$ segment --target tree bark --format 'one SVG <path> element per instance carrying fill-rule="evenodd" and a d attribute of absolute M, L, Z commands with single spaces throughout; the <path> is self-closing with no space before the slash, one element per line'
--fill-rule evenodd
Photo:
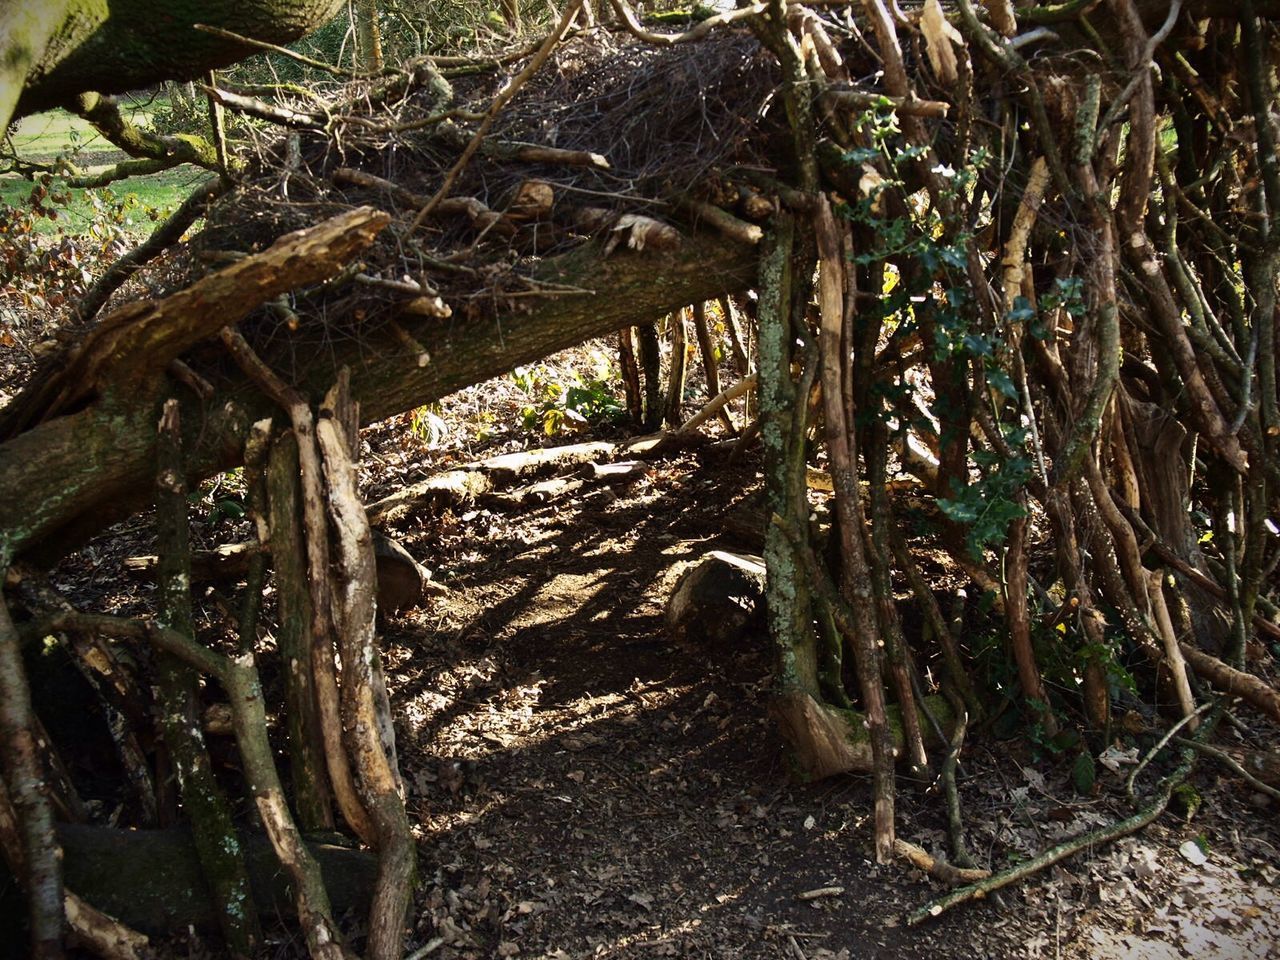
<path fill-rule="evenodd" d="M 357 43 L 357 61 L 361 69 L 367 73 L 376 74 L 383 70 L 383 56 L 377 6 L 376 0 L 358 0 L 354 9 L 355 24 Z"/>
<path fill-rule="evenodd" d="M 19 825 L 25 869 L 22 879 L 28 906 L 31 953 L 34 960 L 56 960 L 63 956 L 62 935 L 64 923 L 62 876 L 62 855 L 53 832 L 53 814 L 34 732 L 30 691 L 22 661 L 19 639 L 2 595 L 0 595 L 0 761 Z M 7 573 L 7 558 L 0 547 L 0 585 Z"/>
<path fill-rule="evenodd" d="M 298 482 L 299 469 L 297 441 L 290 431 L 277 438 L 269 455 L 268 471 L 270 544 L 275 580 L 279 626 L 277 642 L 283 669 L 291 777 L 294 803 L 300 826 L 305 832 L 334 828 L 330 789 L 311 670 L 311 602 Z"/>
<path fill-rule="evenodd" d="M 9 3 L 0 8 L 0 106 L 0 134 L 6 130 L 17 106 L 28 76 L 35 70 L 51 40 L 65 23 L 72 0 L 47 0 L 40 3 Z"/>
<path fill-rule="evenodd" d="M 17 8 L 0 16 L 0 63 L 27 62 L 26 70 L 16 85 L 22 91 L 15 108 L 18 116 L 62 105 L 86 89 L 109 94 L 143 88 L 165 80 L 195 80 L 209 70 L 223 68 L 255 52 L 255 47 L 194 29 L 196 24 L 206 24 L 261 41 L 284 44 L 307 34 L 330 19 L 342 5 L 342 0 L 181 0 L 160 5 L 148 0 L 43 0 L 39 3 L 5 5 Z M 0 111 L 0 129 L 7 125 L 8 115 Z"/>
<path fill-rule="evenodd" d="M 379 873 L 370 914 L 368 952 L 371 960 L 398 960 L 402 953 L 405 919 L 415 867 L 415 852 L 402 796 L 394 744 L 384 742 L 391 736 L 386 698 L 375 634 L 375 562 L 371 530 L 356 488 L 355 468 L 335 419 L 325 417 L 317 425 L 317 438 L 324 460 L 328 492 L 328 513 L 334 532 L 334 553 L 338 574 L 335 594 L 339 643 L 343 663 L 342 701 L 345 741 L 357 773 L 362 799 L 372 822 L 379 854 Z"/>

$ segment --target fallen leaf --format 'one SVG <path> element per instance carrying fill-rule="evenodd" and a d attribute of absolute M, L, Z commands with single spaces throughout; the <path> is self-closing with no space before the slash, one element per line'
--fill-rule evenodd
<path fill-rule="evenodd" d="M 1179 848 L 1179 852 L 1187 861 L 1196 866 L 1201 866 L 1207 863 L 1208 858 L 1199 845 L 1193 840 L 1188 840 L 1181 844 Z"/>

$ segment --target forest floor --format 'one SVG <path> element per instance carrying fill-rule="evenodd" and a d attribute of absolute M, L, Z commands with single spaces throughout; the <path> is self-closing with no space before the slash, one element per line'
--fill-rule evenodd
<path fill-rule="evenodd" d="M 869 778 L 844 775 L 808 785 L 791 780 L 768 712 L 772 658 L 762 633 L 727 650 L 669 636 L 663 608 L 681 572 L 711 549 L 756 553 L 758 546 L 735 538 L 729 520 L 761 487 L 757 458 L 735 461 L 706 443 L 651 462 L 641 476 L 567 497 L 513 507 L 491 502 L 420 512 L 388 529 L 449 592 L 384 624 L 383 646 L 412 823 L 419 842 L 421 882 L 412 907 L 408 956 L 439 958 L 842 958 L 1108 958 L 1240 960 L 1280 956 L 1280 833 L 1275 806 L 1220 769 L 1202 762 L 1193 781 L 1203 803 L 1190 821 L 1168 814 L 1145 832 L 1071 860 L 1017 887 L 911 928 L 904 916 L 946 890 L 903 862 L 878 867 L 872 856 Z M 1037 756 L 1024 738 L 1000 741 L 980 731 L 966 745 L 959 781 L 970 849 L 982 866 L 1001 868 L 1075 834 L 1129 815 L 1123 785 L 1131 766 L 1101 770 L 1092 796 L 1074 792 L 1069 761 Z M 518 422 L 524 397 L 507 377 L 366 431 L 365 478 L 367 501 L 470 459 L 541 442 L 522 430 L 490 429 Z M 149 523 L 137 518 L 64 561 L 54 581 L 84 609 L 142 614 L 148 597 L 119 567 L 124 556 L 149 550 Z M 897 820 L 899 835 L 941 855 L 948 847 L 941 793 L 902 783 Z M 243 538 L 224 510 L 237 492 L 226 484 L 204 490 L 192 527 L 204 545 Z M 172 956 L 215 956 L 198 939 L 171 944 Z M 1162 731 L 1120 745 L 1140 757 Z M 283 940 L 272 956 L 302 956 L 301 942 Z"/>
<path fill-rule="evenodd" d="M 733 650 L 674 641 L 664 626 L 664 604 L 682 570 L 712 549 L 755 552 L 726 531 L 726 519 L 760 483 L 757 465 L 705 449 L 654 462 L 643 479 L 512 511 L 477 505 L 405 522 L 392 533 L 450 589 L 449 595 L 388 625 L 384 644 L 423 869 L 411 943 L 440 957 L 961 958 L 992 957 L 1220 958 L 1280 957 L 1280 831 L 1267 800 L 1203 763 L 1194 782 L 1204 801 L 1192 821 L 1167 816 L 1144 833 L 1063 864 L 1017 888 L 910 929 L 903 916 L 945 890 L 907 865 L 876 866 L 872 857 L 869 778 L 848 775 L 812 784 L 790 782 L 767 710 L 772 660 L 764 636 L 748 637 Z M 967 746 L 960 781 L 970 847 L 982 864 L 997 868 L 1129 813 L 1122 786 L 1131 767 L 1101 771 L 1094 796 L 1081 797 L 1072 789 L 1069 765 L 1035 758 L 1024 742 L 977 736 Z M 903 787 L 898 818 L 899 834 L 941 855 L 948 846 L 940 793 Z M 414 465 L 398 453 L 402 475 Z"/>

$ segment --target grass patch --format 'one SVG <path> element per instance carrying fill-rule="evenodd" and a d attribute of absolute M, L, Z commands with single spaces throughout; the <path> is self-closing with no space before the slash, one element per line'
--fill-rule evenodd
<path fill-rule="evenodd" d="M 53 193 L 70 192 L 69 202 L 55 205 L 59 215 L 56 220 L 42 220 L 37 227 L 38 233 L 79 235 L 87 231 L 104 216 L 110 217 L 128 234 L 141 237 L 149 234 L 157 221 L 165 218 L 186 198 L 196 185 L 209 176 L 207 171 L 189 165 L 147 176 L 128 178 L 97 190 L 75 189 L 67 191 L 56 177 L 50 189 Z M 23 178 L 12 176 L 0 178 L 0 206 L 24 206 L 28 204 L 34 184 Z"/>
<path fill-rule="evenodd" d="M 8 139 L 17 155 L 26 160 L 48 162 L 59 156 L 78 151 L 124 155 L 107 141 L 84 119 L 59 108 L 42 113 L 24 117 L 16 123 L 9 133 Z M 150 127 L 152 115 L 168 109 L 168 99 L 164 97 L 137 99 L 121 98 L 124 115 L 138 126 Z"/>
<path fill-rule="evenodd" d="M 55 205 L 59 215 L 56 220 L 42 219 L 37 226 L 37 233 L 80 235 L 106 216 L 130 236 L 145 236 L 153 228 L 154 222 L 167 216 L 208 175 L 206 171 L 186 166 L 146 176 L 127 178 L 97 190 L 71 189 L 69 201 Z M 29 162 L 49 163 L 61 156 L 69 156 L 87 172 L 97 172 L 126 158 L 124 154 L 104 139 L 83 119 L 60 109 L 23 118 L 10 133 L 10 143 L 17 156 Z M 19 175 L 0 176 L 0 206 L 27 206 L 34 184 Z M 147 126 L 152 115 L 167 108 L 167 99 L 123 100 L 126 114 L 135 123 Z M 60 179 L 55 178 L 49 189 L 54 193 L 68 192 Z"/>

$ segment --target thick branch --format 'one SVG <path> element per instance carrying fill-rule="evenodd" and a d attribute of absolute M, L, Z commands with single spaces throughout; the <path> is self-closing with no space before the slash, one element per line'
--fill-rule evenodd
<path fill-rule="evenodd" d="M 91 332 L 33 379 L 33 386 L 13 401 L 0 424 L 0 436 L 12 436 L 24 428 L 78 408 L 114 386 L 134 392 L 139 380 L 177 358 L 184 350 L 244 317 L 248 312 L 279 295 L 326 279 L 367 246 L 389 221 L 387 214 L 362 206 L 311 227 L 282 236 L 266 251 L 243 259 L 160 301 L 143 300 L 127 305 L 105 317 Z"/>

